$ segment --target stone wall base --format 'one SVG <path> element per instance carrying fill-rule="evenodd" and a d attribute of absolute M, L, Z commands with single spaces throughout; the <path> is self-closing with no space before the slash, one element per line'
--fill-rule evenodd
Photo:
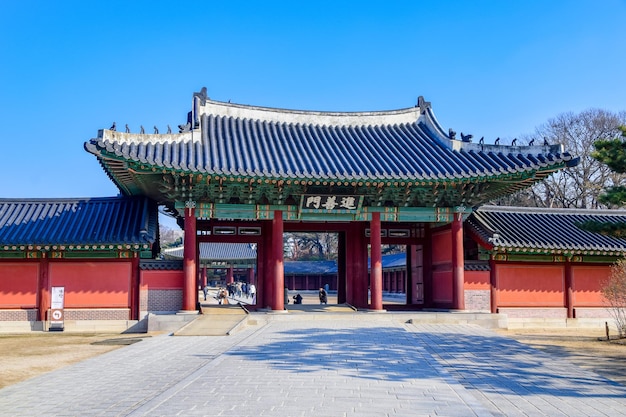
<path fill-rule="evenodd" d="M 475 311 L 490 312 L 491 299 L 490 298 L 490 290 L 465 290 L 465 309 L 471 311 Z"/>

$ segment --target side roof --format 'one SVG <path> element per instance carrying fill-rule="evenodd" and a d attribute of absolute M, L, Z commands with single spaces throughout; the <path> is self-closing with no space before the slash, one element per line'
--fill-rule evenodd
<path fill-rule="evenodd" d="M 620 255 L 626 253 L 626 240 L 587 231 L 578 226 L 587 221 L 618 223 L 626 222 L 626 210 L 553 209 L 494 206 L 482 206 L 473 212 L 466 221 L 471 233 L 477 237 L 483 246 L 506 252 L 530 252 L 552 254 Z"/>
<path fill-rule="evenodd" d="M 158 210 L 155 203 L 144 197 L 112 197 L 107 198 L 21 199 L 0 199 L 0 250 L 15 250 L 15 246 L 32 245 L 135 245 L 151 247 L 158 239 Z"/>

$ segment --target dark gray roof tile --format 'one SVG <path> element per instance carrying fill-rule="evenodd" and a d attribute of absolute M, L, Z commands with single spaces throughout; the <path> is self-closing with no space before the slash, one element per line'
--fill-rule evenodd
<path fill-rule="evenodd" d="M 252 261 L 256 260 L 257 254 L 255 247 L 247 243 L 200 243 L 200 259 L 203 261 Z M 165 256 L 169 259 L 183 259 L 184 246 L 180 246 L 175 248 L 169 248 L 162 251 Z"/>
<path fill-rule="evenodd" d="M 482 206 L 471 214 L 467 221 L 468 227 L 481 239 L 483 244 L 487 246 L 494 245 L 505 250 L 516 251 L 527 251 L 531 249 L 540 249 L 544 252 L 581 254 L 585 253 L 621 254 L 626 253 L 626 240 L 587 231 L 577 225 L 589 220 L 614 223 L 626 223 L 626 210 L 596 210 L 530 208 L 493 206 Z"/>
<path fill-rule="evenodd" d="M 99 132 L 99 137 L 87 142 L 84 148 L 100 157 L 114 156 L 159 167 L 210 174 L 244 176 L 264 176 L 272 178 L 294 178 L 364 180 L 446 180 L 501 175 L 545 168 L 552 165 L 560 165 L 570 160 L 572 156 L 561 152 L 559 146 L 520 146 L 512 147 L 466 143 L 448 138 L 436 121 L 430 108 L 424 111 L 414 108 L 383 112 L 345 113 L 308 112 L 263 108 L 208 101 L 199 108 L 202 130 L 177 134 L 133 134 L 104 130 Z"/>
<path fill-rule="evenodd" d="M 139 197 L 114 197 L 109 198 L 21 199 L 0 199 L 0 246 L 27 245 L 81 245 L 104 244 L 110 245 L 129 244 L 153 244 L 157 238 L 158 217 L 157 206 L 147 198 Z"/>

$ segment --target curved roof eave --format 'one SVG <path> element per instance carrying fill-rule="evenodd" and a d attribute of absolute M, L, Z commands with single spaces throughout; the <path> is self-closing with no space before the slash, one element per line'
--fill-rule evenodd
<path fill-rule="evenodd" d="M 467 223 L 471 226 L 472 233 L 480 237 L 482 242 L 491 245 L 493 249 L 503 248 L 507 251 L 515 251 L 529 253 L 573 254 L 626 254 L 626 239 L 615 238 L 591 232 L 581 229 L 575 225 L 586 219 L 593 218 L 616 222 L 626 222 L 626 211 L 620 210 L 551 209 L 547 208 L 492 206 L 486 205 L 474 210 Z"/>
<path fill-rule="evenodd" d="M 218 102 L 196 93 L 194 99 L 195 122 L 193 128 L 174 134 L 137 134 L 100 129 L 98 137 L 85 144 L 85 150 L 97 156 L 107 173 L 124 193 L 130 194 L 142 185 L 135 184 L 129 166 L 166 171 L 237 177 L 303 180 L 393 182 L 397 181 L 434 182 L 466 182 L 475 179 L 486 181 L 512 175 L 525 177 L 558 169 L 573 158 L 562 151 L 562 146 L 510 146 L 488 145 L 453 139 L 446 134 L 436 119 L 429 103 L 420 98 L 416 107 L 389 111 L 365 112 L 326 112 L 287 110 Z"/>

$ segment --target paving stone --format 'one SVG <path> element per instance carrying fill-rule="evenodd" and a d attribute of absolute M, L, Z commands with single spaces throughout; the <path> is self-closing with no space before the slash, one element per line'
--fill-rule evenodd
<path fill-rule="evenodd" d="M 406 324 L 383 315 L 343 318 L 339 315 L 321 321 L 280 319 L 261 326 L 247 328 L 231 336 L 157 336 L 0 390 L 0 416 L 259 416 L 343 416 L 481 416 L 626 416 L 626 388 L 567 362 L 477 326 L 446 324 Z"/>

